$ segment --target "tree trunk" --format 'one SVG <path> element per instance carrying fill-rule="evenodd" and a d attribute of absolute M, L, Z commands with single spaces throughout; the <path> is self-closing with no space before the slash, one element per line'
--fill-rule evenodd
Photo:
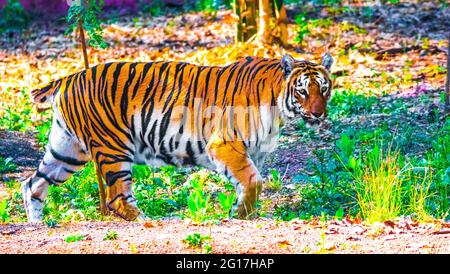
<path fill-rule="evenodd" d="M 445 114 L 446 116 L 450 114 L 450 72 L 450 32 L 449 30 L 448 39 L 447 58 L 447 76 L 445 90 L 446 95 L 445 100 Z"/>
<path fill-rule="evenodd" d="M 288 40 L 287 19 L 287 13 L 284 5 L 282 0 L 274 0 L 276 17 L 277 19 L 277 24 L 279 28 L 280 36 L 279 38 L 283 46 L 289 45 L 288 44 Z"/>
<path fill-rule="evenodd" d="M 245 36 L 244 34 L 245 41 L 247 41 L 254 36 L 257 32 L 257 19 L 256 21 L 257 15 L 257 0 L 246 0 L 246 9 L 247 7 L 246 16 L 246 23 Z"/>
<path fill-rule="evenodd" d="M 270 1 L 268 0 L 259 0 L 259 18 L 258 35 L 264 43 L 271 43 L 272 41 L 271 29 L 270 25 L 271 11 Z"/>
<path fill-rule="evenodd" d="M 86 71 L 88 68 L 89 70 L 89 63 L 88 59 L 86 43 L 84 31 L 83 27 L 83 23 L 82 19 L 79 19 L 78 22 L 78 26 L 80 38 L 81 44 L 82 45 L 83 57 Z"/>
<path fill-rule="evenodd" d="M 238 17 L 238 21 L 236 25 L 236 34 L 235 43 L 248 41 L 252 36 L 256 34 L 257 30 L 256 19 L 256 13 L 257 9 L 256 0 L 234 0 L 234 12 Z"/>
<path fill-rule="evenodd" d="M 238 18 L 236 25 L 236 30 L 235 43 L 248 41 L 250 39 L 256 34 L 260 38 L 262 42 L 269 44 L 273 43 L 275 38 L 282 46 L 287 46 L 288 44 L 287 15 L 286 10 L 283 4 L 283 0 L 233 0 L 233 9 Z M 276 21 L 276 26 L 278 29 L 279 37 L 274 37 L 272 34 L 271 19 L 274 14 Z M 258 13 L 259 11 L 258 20 L 256 19 Z"/>
<path fill-rule="evenodd" d="M 235 14 L 238 18 L 238 20 L 236 23 L 236 28 L 235 43 L 242 42 L 243 40 L 243 28 L 242 23 L 241 8 L 240 1 L 238 0 L 234 0 L 233 3 L 233 9 Z"/>

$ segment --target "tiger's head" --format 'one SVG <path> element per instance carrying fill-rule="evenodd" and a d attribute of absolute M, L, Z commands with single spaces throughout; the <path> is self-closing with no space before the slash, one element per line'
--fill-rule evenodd
<path fill-rule="evenodd" d="M 300 115 L 308 125 L 315 126 L 319 126 L 325 119 L 327 115 L 327 103 L 331 95 L 332 83 L 330 76 L 330 68 L 333 62 L 332 58 L 329 54 L 325 54 L 322 59 L 322 64 L 320 65 L 308 61 L 300 60 L 295 60 L 292 56 L 285 54 L 281 60 L 281 68 L 286 82 L 285 89 L 279 99 L 279 107 L 281 104 L 281 111 L 287 118 L 292 118 Z"/>

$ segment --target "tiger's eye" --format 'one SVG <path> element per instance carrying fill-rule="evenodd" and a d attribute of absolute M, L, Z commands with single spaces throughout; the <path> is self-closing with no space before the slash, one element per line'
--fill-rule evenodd
<path fill-rule="evenodd" d="M 299 89 L 297 89 L 297 92 L 301 95 L 305 96 L 306 94 L 306 90 L 303 88 Z"/>
<path fill-rule="evenodd" d="M 327 88 L 326 87 L 322 87 L 321 90 L 322 93 L 326 93 L 327 92 Z"/>

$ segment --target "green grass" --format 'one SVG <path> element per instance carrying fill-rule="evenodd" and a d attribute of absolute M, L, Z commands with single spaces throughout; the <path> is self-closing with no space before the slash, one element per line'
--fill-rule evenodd
<path fill-rule="evenodd" d="M 356 200 L 360 210 L 362 217 L 370 222 L 380 222 L 393 219 L 400 216 L 402 210 L 403 200 L 403 192 L 402 188 L 404 183 L 406 170 L 399 164 L 399 157 L 397 152 L 392 152 L 388 150 L 385 156 L 383 150 L 376 146 L 365 157 L 366 165 L 361 169 L 356 165 L 351 165 L 354 167 L 352 172 L 355 176 L 356 182 Z"/>

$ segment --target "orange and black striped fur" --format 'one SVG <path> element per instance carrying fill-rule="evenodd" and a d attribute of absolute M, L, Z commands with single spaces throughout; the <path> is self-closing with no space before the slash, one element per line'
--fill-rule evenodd
<path fill-rule="evenodd" d="M 53 105 L 54 117 L 46 153 L 36 172 L 21 185 L 29 221 L 42 221 L 42 204 L 47 194 L 49 184 L 56 185 L 63 183 L 72 174 L 91 160 L 95 161 L 101 175 L 106 183 L 106 201 L 109 208 L 127 221 L 143 217 L 136 206 L 131 187 L 131 167 L 135 163 L 157 166 L 170 164 L 177 165 L 198 165 L 223 173 L 235 184 L 238 195 L 235 207 L 239 217 L 246 217 L 254 211 L 254 205 L 261 188 L 263 180 L 259 172 L 267 154 L 275 149 L 280 120 L 300 116 L 313 125 L 319 123 L 325 118 L 331 89 L 329 69 L 333 60 L 328 55 L 320 65 L 305 61 L 296 60 L 285 54 L 281 60 L 248 57 L 225 67 L 207 67 L 178 62 L 128 63 L 111 63 L 99 65 L 55 81 L 43 88 L 31 92 L 36 103 L 49 102 Z"/>

